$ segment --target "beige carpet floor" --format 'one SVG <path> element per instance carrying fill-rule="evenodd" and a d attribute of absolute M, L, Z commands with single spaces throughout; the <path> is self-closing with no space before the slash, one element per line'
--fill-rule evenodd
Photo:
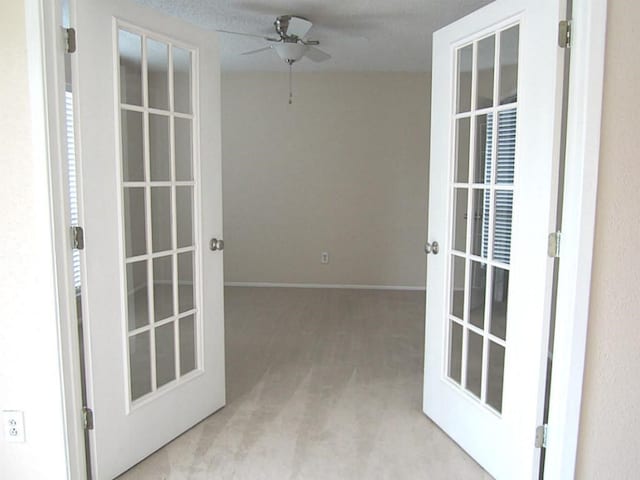
<path fill-rule="evenodd" d="M 221 479 L 264 480 L 307 479 L 311 480 L 392 479 L 490 479 L 488 475 L 421 412 L 424 327 L 424 292 L 305 289 L 225 288 L 227 385 L 227 406 L 190 430 L 123 475 L 122 479 Z"/>

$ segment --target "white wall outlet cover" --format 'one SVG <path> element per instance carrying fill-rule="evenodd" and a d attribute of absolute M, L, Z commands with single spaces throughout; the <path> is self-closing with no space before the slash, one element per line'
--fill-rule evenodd
<path fill-rule="evenodd" d="M 328 264 L 329 262 L 329 253 L 327 252 L 322 252 L 321 255 L 321 263 L 324 264 Z"/>
<path fill-rule="evenodd" d="M 4 435 L 7 442 L 16 443 L 20 443 L 25 441 L 24 422 L 24 416 L 22 411 L 12 410 L 2 411 L 2 416 Z"/>

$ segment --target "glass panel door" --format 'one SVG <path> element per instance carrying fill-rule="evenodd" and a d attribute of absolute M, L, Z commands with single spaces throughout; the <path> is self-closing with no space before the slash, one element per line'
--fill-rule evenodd
<path fill-rule="evenodd" d="M 215 33 L 166 15 L 132 0 L 84 0 L 74 3 L 75 28 L 82 33 L 82 47 L 69 58 L 78 87 L 75 93 L 83 218 L 87 248 L 83 250 L 83 276 L 88 398 L 95 413 L 95 428 L 90 429 L 92 478 L 114 478 L 225 405 L 223 252 L 205 249 L 211 238 L 224 238 L 222 220 L 220 57 Z"/>
<path fill-rule="evenodd" d="M 519 25 L 514 25 L 459 47 L 456 54 L 456 100 L 452 119 L 455 131 L 450 186 L 451 203 L 450 238 L 448 329 L 445 336 L 445 374 L 461 391 L 498 414 L 502 413 L 502 405 L 505 351 L 508 347 L 507 318 L 514 184 L 517 105 L 518 51 Z"/>
<path fill-rule="evenodd" d="M 556 42 L 558 20 L 566 13 L 560 1 L 508 0 L 492 2 L 434 33 L 433 40 L 429 190 L 428 242 L 440 242 L 441 248 L 427 257 L 423 412 L 495 478 L 538 478 L 540 452 L 531 442 L 542 419 L 549 325 L 552 297 L 553 260 L 547 256 L 547 234 L 555 218 L 561 131 L 562 65 L 564 54 Z"/>
<path fill-rule="evenodd" d="M 121 173 L 123 244 L 125 272 L 129 393 L 131 402 L 148 398 L 160 389 L 166 390 L 199 368 L 200 305 L 198 301 L 198 290 L 196 216 L 194 211 L 196 186 L 192 153 L 194 142 L 192 81 L 193 77 L 192 51 L 128 27 L 118 29 L 120 104 Z"/>

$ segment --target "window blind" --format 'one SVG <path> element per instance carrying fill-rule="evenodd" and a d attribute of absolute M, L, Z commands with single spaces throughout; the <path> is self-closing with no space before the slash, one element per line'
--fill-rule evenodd
<path fill-rule="evenodd" d="M 73 113 L 73 94 L 67 90 L 65 93 L 65 113 L 66 135 L 67 154 L 68 176 L 68 187 L 70 211 L 70 221 L 72 226 L 79 226 L 79 220 L 76 158 L 75 151 L 74 118 Z M 75 288 L 79 289 L 81 285 L 80 251 L 74 249 L 72 252 L 72 263 L 73 283 Z"/>
<path fill-rule="evenodd" d="M 494 219 L 493 260 L 510 264 L 513 197 L 513 190 L 499 190 L 500 185 L 512 186 L 514 180 L 517 109 L 509 109 L 498 113 L 496 169 L 496 185 L 497 189 L 495 194 Z M 485 184 L 490 183 L 492 172 L 492 140 L 494 136 L 494 125 L 493 116 L 489 115 L 487 119 L 485 159 Z M 485 190 L 484 197 L 482 247 L 483 256 L 487 257 L 490 225 L 490 190 Z"/>

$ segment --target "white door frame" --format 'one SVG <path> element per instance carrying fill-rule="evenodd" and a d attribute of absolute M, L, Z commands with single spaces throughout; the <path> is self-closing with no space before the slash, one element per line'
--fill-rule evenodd
<path fill-rule="evenodd" d="M 38 92 L 41 103 L 32 107 L 40 109 L 43 123 L 42 147 L 45 151 L 49 177 L 49 198 L 52 229 L 51 234 L 51 248 L 53 252 L 55 273 L 54 283 L 58 308 L 56 313 L 61 373 L 61 392 L 65 409 L 60 413 L 64 420 L 67 473 L 69 479 L 83 479 L 86 475 L 84 452 L 84 432 L 80 414 L 82 405 L 79 352 L 77 337 L 75 294 L 71 264 L 71 242 L 67 180 L 65 107 L 64 103 L 65 81 L 64 54 L 65 37 L 61 28 L 62 10 L 62 0 L 25 0 L 26 27 L 30 41 L 27 52 L 31 87 L 33 92 Z"/>
<path fill-rule="evenodd" d="M 574 479 L 578 440 L 589 306 L 599 158 L 607 9 L 607 0 L 573 0 L 573 7 L 566 150 L 562 221 L 562 240 L 558 278 L 554 348 L 548 422 L 549 427 L 544 469 L 546 479 Z"/>
<path fill-rule="evenodd" d="M 574 1 L 573 9 L 571 63 L 562 231 L 562 253 L 559 273 L 553 371 L 550 402 L 548 442 L 545 465 L 545 478 L 573 478 L 577 449 L 589 303 L 598 172 L 604 64 L 607 0 Z M 79 375 L 80 370 L 75 319 L 75 294 L 71 283 L 70 240 L 66 186 L 66 159 L 64 139 L 64 39 L 60 26 L 62 0 L 25 0 L 27 29 L 31 39 L 28 51 L 31 81 L 35 91 L 41 92 L 39 108 L 45 120 L 43 146 L 46 150 L 50 177 L 50 202 L 53 227 L 51 243 L 55 258 L 58 307 L 58 332 L 63 376 L 61 387 L 66 409 L 61 414 L 65 421 L 68 479 L 84 479 L 84 438 L 80 417 L 81 398 Z"/>

